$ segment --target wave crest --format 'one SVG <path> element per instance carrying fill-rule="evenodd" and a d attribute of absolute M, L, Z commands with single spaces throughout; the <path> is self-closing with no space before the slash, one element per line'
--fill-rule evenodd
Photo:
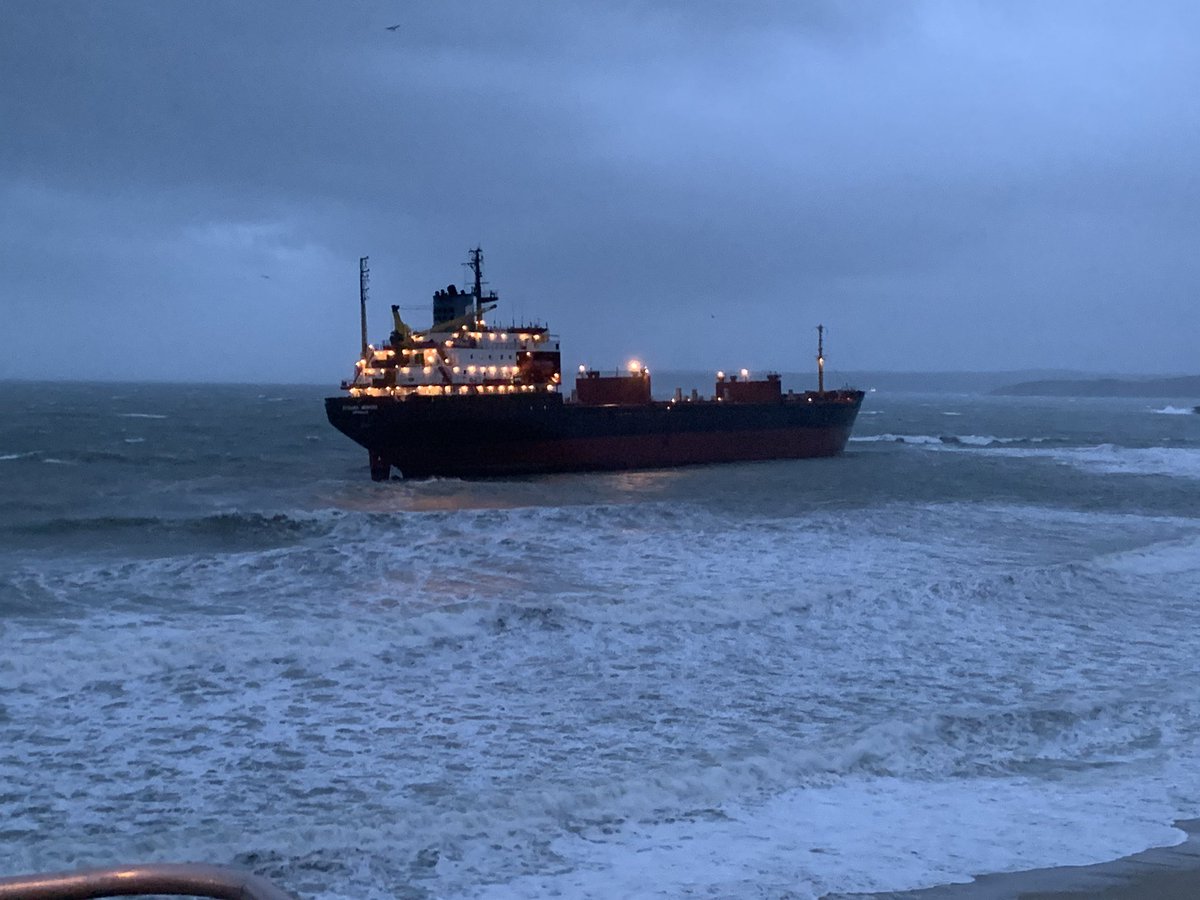
<path fill-rule="evenodd" d="M 329 527 L 329 515 L 307 517 L 278 513 L 248 512 L 223 512 L 199 517 L 121 516 L 65 517 L 7 527 L 1 530 L 14 534 L 61 537 L 80 535 L 96 537 L 140 531 L 152 531 L 158 535 L 183 535 L 228 538 L 252 536 L 284 538 L 299 537 L 326 532 Z"/>

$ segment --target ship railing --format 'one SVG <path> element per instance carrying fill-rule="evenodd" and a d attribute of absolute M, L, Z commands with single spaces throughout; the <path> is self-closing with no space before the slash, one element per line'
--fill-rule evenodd
<path fill-rule="evenodd" d="M 158 895 L 201 897 L 222 900 L 294 900 L 291 896 L 260 876 L 228 868 L 205 864 L 175 864 L 157 863 L 84 870 L 51 874 L 34 874 L 0 878 L 0 900 L 83 900 L 87 898 Z"/>

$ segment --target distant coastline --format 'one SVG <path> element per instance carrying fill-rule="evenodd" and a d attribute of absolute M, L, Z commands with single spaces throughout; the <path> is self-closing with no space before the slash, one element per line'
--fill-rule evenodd
<path fill-rule="evenodd" d="M 1027 381 L 1000 387 L 991 391 L 992 395 L 1011 396 L 1065 396 L 1088 397 L 1136 397 L 1159 398 L 1194 397 L 1200 402 L 1200 376 L 1183 376 L 1167 378 L 1135 379 L 1100 378 L 1088 379 Z"/>
<path fill-rule="evenodd" d="M 1189 407 L 1200 403 L 1200 376 L 1161 376 L 1127 373 L 1112 375 L 1065 370 L 944 371 L 912 371 L 841 369 L 826 367 L 826 386 L 847 387 L 890 393 L 949 394 L 1007 396 L 1038 396 L 1145 397 L 1188 400 Z M 99 390 L 117 389 L 130 390 L 181 388 L 238 393 L 245 391 L 261 392 L 296 391 L 297 399 L 335 392 L 340 376 L 332 375 L 324 381 L 273 382 L 145 380 L 123 378 L 61 379 L 61 383 L 79 387 L 85 384 Z M 664 368 L 654 369 L 654 390 L 659 399 L 669 399 L 675 387 L 711 392 L 714 373 L 708 370 Z M 805 390 L 815 386 L 816 371 L 781 368 L 785 389 Z M 0 390 L 27 391 L 31 385 L 47 384 L 47 378 L 17 378 L 0 374 Z"/>

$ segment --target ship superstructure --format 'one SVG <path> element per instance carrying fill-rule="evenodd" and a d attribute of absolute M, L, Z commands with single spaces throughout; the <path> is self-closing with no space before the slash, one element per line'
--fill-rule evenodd
<path fill-rule="evenodd" d="M 634 360 L 624 371 L 603 373 L 581 366 L 570 398 L 563 398 L 559 340 L 544 324 L 498 327 L 486 319 L 499 300 L 494 292 L 483 294 L 482 251 L 477 248 L 470 253 L 471 285 L 460 290 L 452 285 L 433 294 L 433 326 L 414 332 L 393 305 L 393 332 L 379 347 L 367 342 L 366 313 L 368 274 L 365 257 L 360 263 L 362 350 L 353 378 L 341 384 L 346 395 L 325 400 L 330 423 L 368 450 L 372 478 L 385 481 L 397 469 L 403 477 L 470 477 L 671 466 L 751 460 L 832 456 L 844 449 L 864 395 L 855 389 L 824 390 L 824 344 L 818 341 L 818 390 L 783 393 L 780 375 L 718 372 L 711 397 L 677 390 L 668 402 L 653 399 L 649 369 Z"/>
<path fill-rule="evenodd" d="M 486 316 L 499 301 L 494 291 L 483 295 L 482 251 L 478 247 L 471 252 L 469 265 L 474 276 L 472 288 L 460 290 L 453 284 L 433 296 L 434 325 L 417 333 L 402 320 L 398 306 L 392 306 L 394 328 L 387 342 L 378 347 L 366 342 L 364 333 L 363 350 L 353 378 L 342 386 L 353 397 L 465 396 L 528 393 L 557 393 L 561 385 L 561 359 L 558 339 L 543 325 L 534 324 L 499 328 L 488 324 Z M 360 293 L 365 324 L 367 273 L 365 257 L 360 263 Z"/>

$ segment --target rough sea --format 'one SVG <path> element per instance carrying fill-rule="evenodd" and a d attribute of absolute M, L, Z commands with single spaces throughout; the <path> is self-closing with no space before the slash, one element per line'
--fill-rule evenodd
<path fill-rule="evenodd" d="M 980 395 L 869 393 L 847 454 L 835 459 L 497 481 L 370 482 L 365 454 L 324 422 L 321 387 L 1 384 L 0 397 L 0 875 L 149 861 L 203 861 L 249 868 L 303 898 L 686 897 L 811 898 L 830 892 L 900 890 L 1020 868 L 1095 862 L 1184 838 L 1171 821 L 1200 814 L 1200 423 L 1189 398 L 1143 400 L 1003 398 Z"/>

